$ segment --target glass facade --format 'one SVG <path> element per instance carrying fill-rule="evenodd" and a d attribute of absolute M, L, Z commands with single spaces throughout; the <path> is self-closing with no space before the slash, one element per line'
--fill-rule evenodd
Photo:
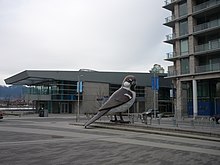
<path fill-rule="evenodd" d="M 187 5 L 186 0 L 182 0 L 184 1 L 179 5 L 179 15 L 180 17 L 186 15 L 187 15 Z"/>
<path fill-rule="evenodd" d="M 205 82 L 199 82 L 197 86 L 197 96 L 201 98 L 208 97 L 209 97 L 209 86 L 208 82 L 204 81 Z"/>
<path fill-rule="evenodd" d="M 179 34 L 180 36 L 188 34 L 188 21 L 186 20 L 182 20 L 184 21 L 180 21 L 179 24 Z"/>
<path fill-rule="evenodd" d="M 43 84 L 40 86 L 34 86 L 30 87 L 28 93 L 32 95 L 49 95 L 51 96 L 51 100 L 76 100 L 78 96 L 77 91 L 77 82 L 63 81 L 57 81 L 55 82 L 51 82 L 51 84 L 43 85 Z M 82 99 L 81 97 L 80 99 Z"/>
<path fill-rule="evenodd" d="M 141 86 L 136 86 L 135 90 L 136 92 L 136 96 L 139 97 L 145 97 L 145 87 Z M 121 85 L 111 84 L 110 85 L 109 93 L 110 91 L 109 96 L 111 95 L 117 90 L 121 87 Z"/>
<path fill-rule="evenodd" d="M 145 97 L 145 87 L 141 86 L 137 86 L 135 90 L 136 92 L 136 96 L 139 97 Z"/>
<path fill-rule="evenodd" d="M 189 50 L 188 45 L 188 39 L 182 39 L 184 40 L 180 40 L 180 54 L 183 55 L 187 55 Z"/>
<path fill-rule="evenodd" d="M 206 115 L 211 116 L 215 114 L 219 114 L 220 112 L 220 98 L 218 94 L 220 89 L 219 87 L 220 81 L 220 79 L 213 79 L 211 80 L 205 80 L 197 81 L 197 88 L 198 106 L 198 115 Z M 192 86 L 192 82 L 188 82 L 187 94 L 188 114 L 189 115 L 193 115 L 193 102 L 192 98 L 193 98 Z"/>
<path fill-rule="evenodd" d="M 187 58 L 183 58 L 185 59 L 181 59 L 181 74 L 188 74 L 189 72 L 189 59 Z"/>

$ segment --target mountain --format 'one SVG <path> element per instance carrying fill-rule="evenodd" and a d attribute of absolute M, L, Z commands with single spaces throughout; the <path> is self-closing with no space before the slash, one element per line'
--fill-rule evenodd
<path fill-rule="evenodd" d="M 19 99 L 23 98 L 25 89 L 27 87 L 14 85 L 12 86 L 1 86 L 0 84 L 0 98 L 1 100 L 12 99 Z"/>

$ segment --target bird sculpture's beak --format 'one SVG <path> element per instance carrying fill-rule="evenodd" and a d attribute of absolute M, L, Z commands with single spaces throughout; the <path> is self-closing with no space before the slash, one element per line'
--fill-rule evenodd
<path fill-rule="evenodd" d="M 136 86 L 136 81 L 133 81 L 131 87 L 132 90 L 135 90 Z"/>

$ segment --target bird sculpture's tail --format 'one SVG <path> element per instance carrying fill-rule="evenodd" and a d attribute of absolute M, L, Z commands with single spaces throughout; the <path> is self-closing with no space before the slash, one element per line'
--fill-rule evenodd
<path fill-rule="evenodd" d="M 85 128 L 97 120 L 102 116 L 106 114 L 108 111 L 109 110 L 101 110 L 103 111 L 98 111 L 98 113 L 88 121 L 84 124 Z"/>

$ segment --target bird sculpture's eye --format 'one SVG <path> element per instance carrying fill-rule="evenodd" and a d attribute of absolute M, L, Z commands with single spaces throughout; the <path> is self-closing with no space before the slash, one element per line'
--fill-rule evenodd
<path fill-rule="evenodd" d="M 131 82 L 133 81 L 133 80 L 131 78 L 126 81 Z"/>

